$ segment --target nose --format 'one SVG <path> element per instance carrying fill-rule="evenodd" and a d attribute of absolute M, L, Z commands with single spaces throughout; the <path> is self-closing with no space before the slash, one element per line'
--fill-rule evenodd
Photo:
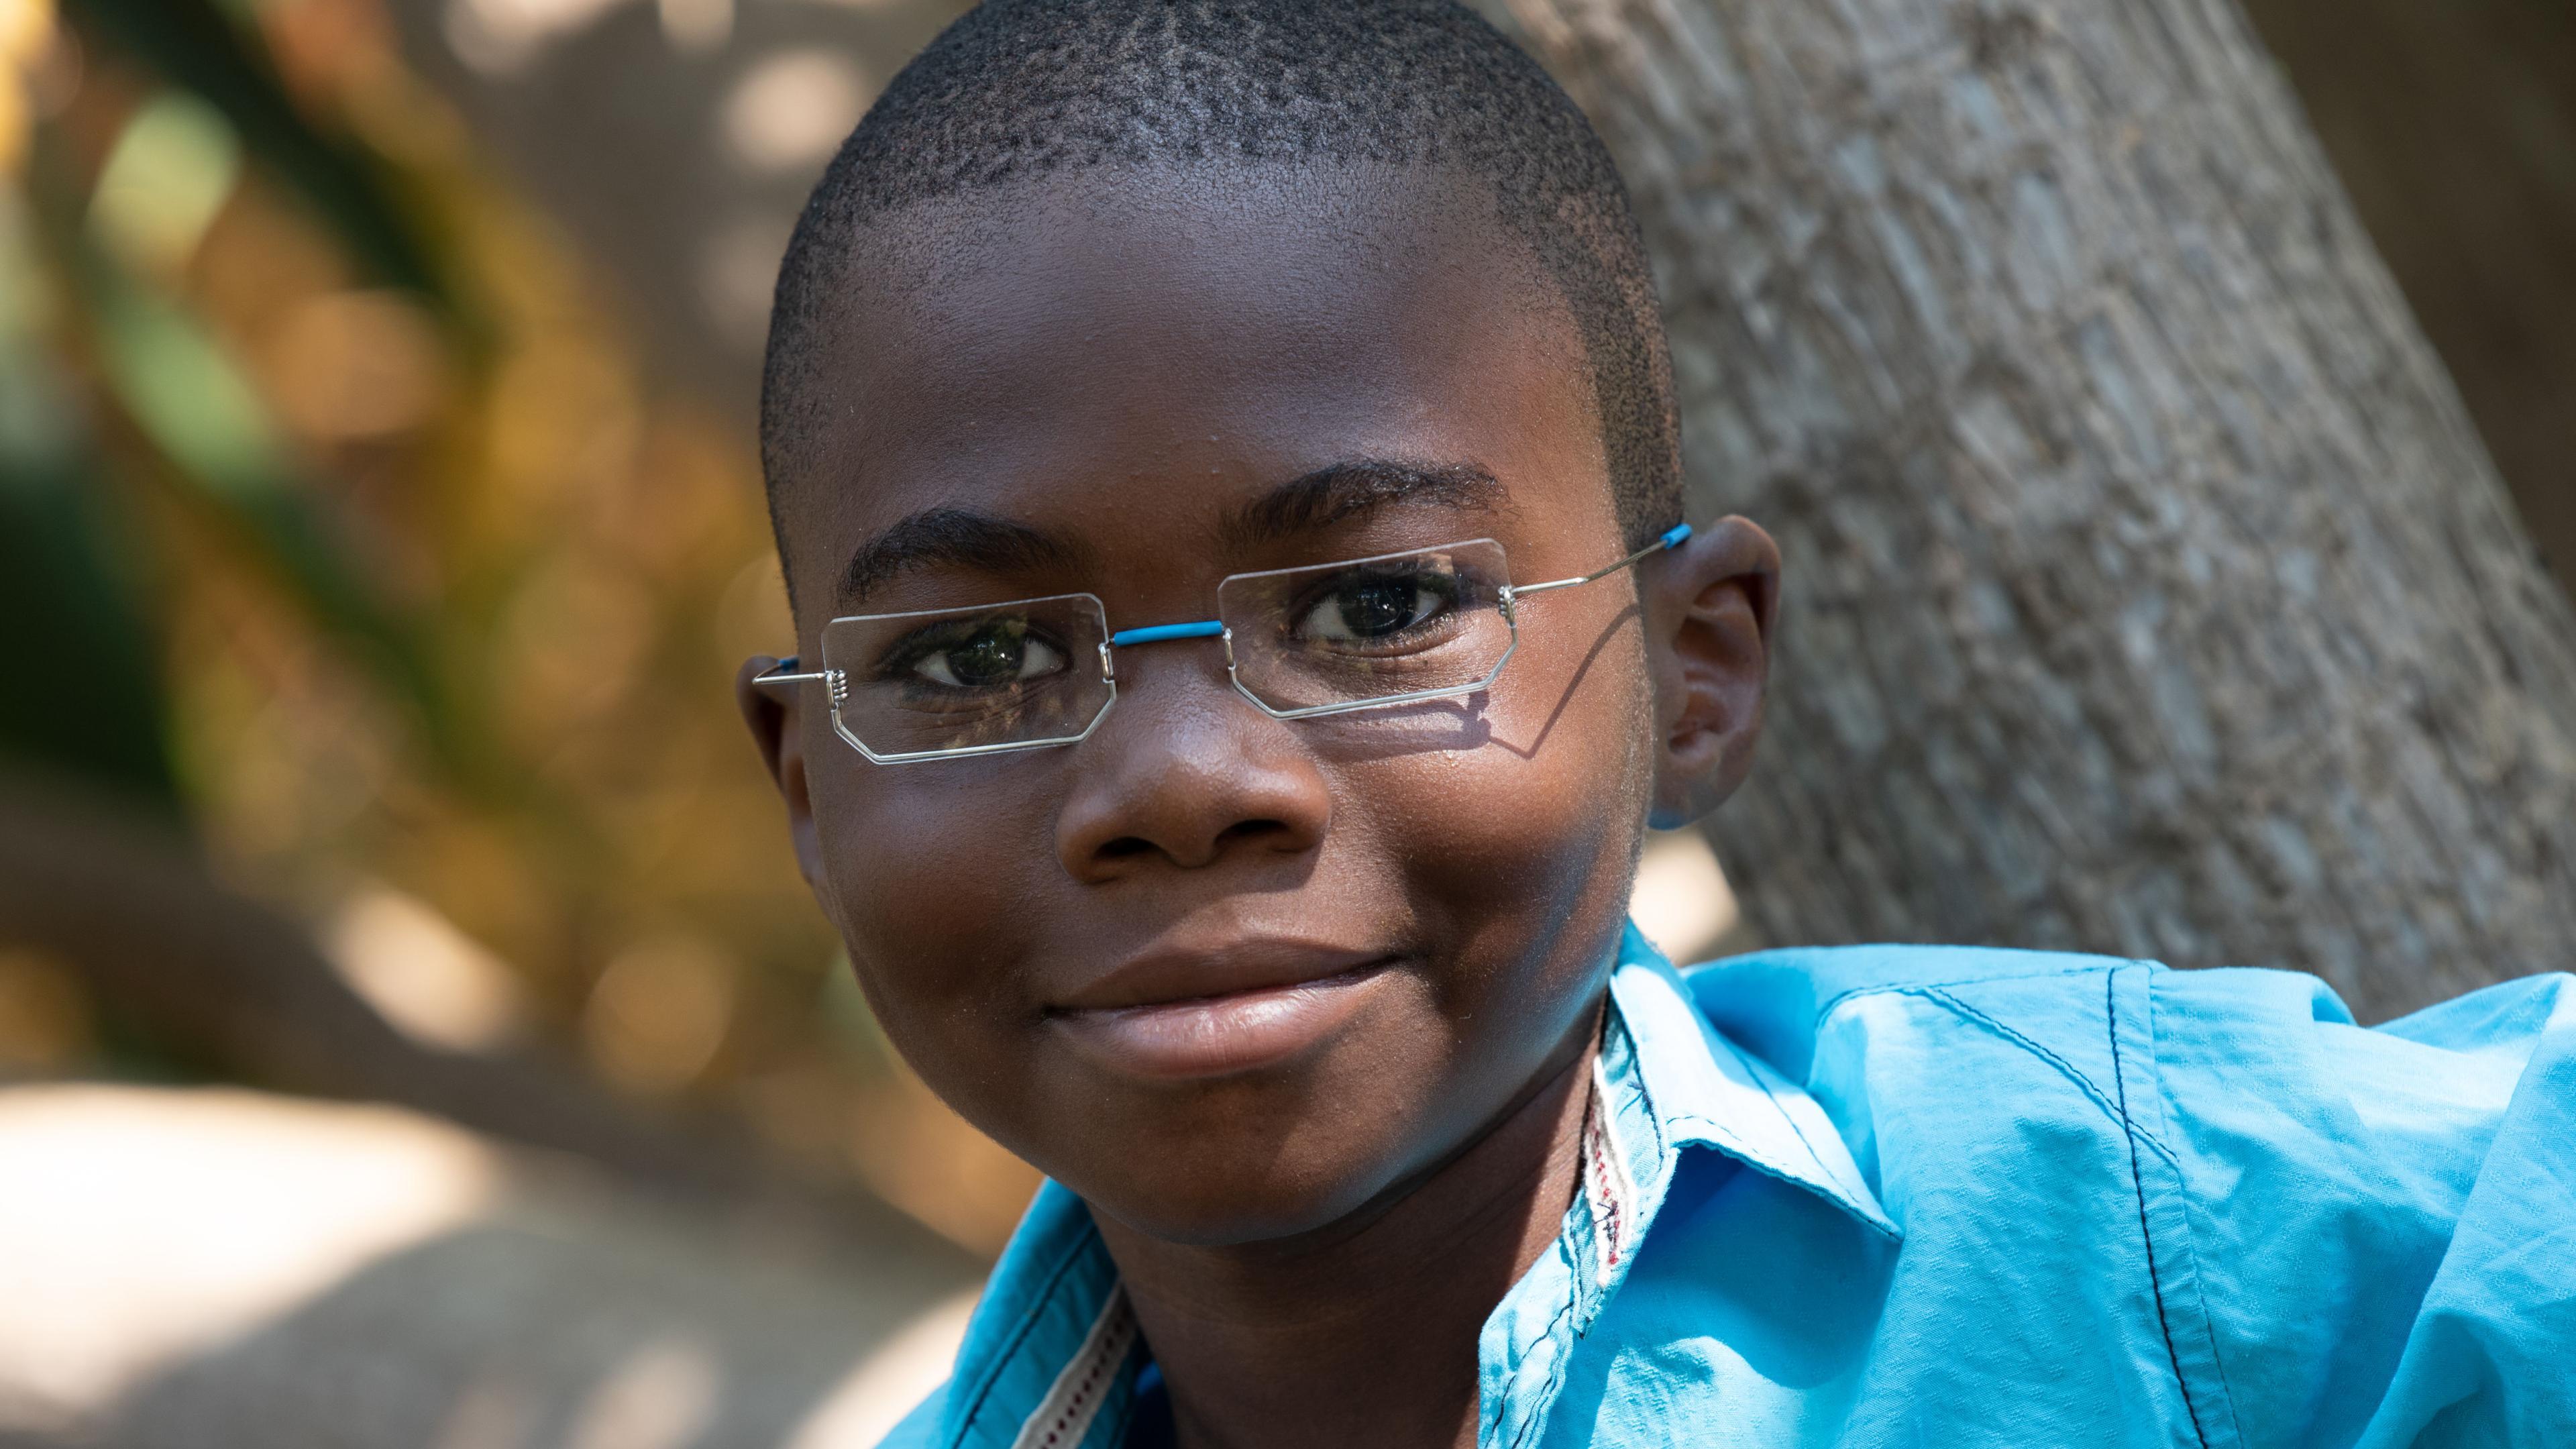
<path fill-rule="evenodd" d="M 1269 717 L 1227 686 L 1213 648 L 1184 644 L 1145 651 L 1120 651 L 1118 703 L 1094 735 L 1078 746 L 1077 784 L 1060 812 L 1057 828 L 1060 861 L 1074 878 L 1098 884 L 1158 869 L 1205 869 L 1225 862 L 1311 852 L 1321 844 L 1333 810 L 1327 781 L 1291 724 Z"/>

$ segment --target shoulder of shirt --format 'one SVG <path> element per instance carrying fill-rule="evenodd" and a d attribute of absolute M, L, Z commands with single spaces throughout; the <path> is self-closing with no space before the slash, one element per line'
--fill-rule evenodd
<path fill-rule="evenodd" d="M 2010 985 L 2007 995 L 2033 1002 L 2102 998 L 2107 974 L 2126 970 L 2147 973 L 2160 1007 L 2249 1011 L 2288 1023 L 2352 1026 L 2354 1017 L 2328 983 L 2302 971 L 2262 968 L 2175 970 L 2153 961 L 2116 956 L 1992 947 L 1874 944 L 1765 950 L 1684 967 L 1678 972 L 1700 1010 L 1731 1033 L 1740 1027 L 1752 1045 L 1785 1032 L 1803 1036 L 1836 1010 L 1875 995 L 1985 996 L 1975 988 Z M 2393 1036 L 2444 1041 L 2536 1025 L 2576 995 L 2576 977 L 2560 971 L 2513 978 L 2452 998 L 2376 1028 Z"/>
<path fill-rule="evenodd" d="M 2175 970 L 2124 958 L 1980 949 L 1874 946 L 1761 952 L 1684 972 L 1687 995 L 1714 1028 L 1808 1090 L 1829 1114 L 1914 1253 L 1971 1281 L 2015 1250 L 2032 1262 L 2084 1265 L 2060 1286 L 2149 1295 L 2166 1358 L 2214 1443 L 2413 1443 L 2439 1419 L 2446 1443 L 2576 1443 L 2576 1392 L 2562 1365 L 2576 1333 L 2576 1236 L 2567 1231 L 2565 1186 L 2576 1168 L 2576 976 L 2549 973 L 2507 980 L 2365 1029 L 2326 982 L 2296 971 L 2252 969 Z"/>
<path fill-rule="evenodd" d="M 2098 1020 L 2109 974 L 2128 969 L 2170 974 L 2154 963 L 2097 955 L 1958 946 L 1862 945 L 1771 950 L 1711 961 L 1680 972 L 1693 1003 L 1717 1028 L 1795 1079 L 1806 1076 L 1817 1030 L 1829 1017 L 1872 998 L 1901 994 L 1979 1017 L 2015 1043 L 2029 1049 L 2042 1018 L 2074 1014 Z"/>
<path fill-rule="evenodd" d="M 2476 1074 L 2508 1085 L 2541 1042 L 2576 1035 L 2576 978 L 2560 972 L 2507 980 L 2364 1030 L 2329 984 L 2304 972 L 2249 968 L 2179 970 L 2132 958 L 1991 948 L 1872 945 L 1767 951 L 1705 963 L 1680 973 L 1691 1002 L 1714 1027 L 1794 1080 L 1810 1080 L 1821 1044 L 1918 1031 L 1942 1020 L 1999 1050 L 2043 1059 L 2060 1085 L 2077 1089 L 2126 1125 L 2121 1082 L 2153 1081 L 2180 1095 L 2166 1105 L 2188 1117 L 2203 1094 L 2194 1085 L 2243 1087 L 2246 1068 L 2256 1067 L 2271 1089 L 2346 1096 L 2365 1081 L 2384 1076 L 2405 1091 L 2425 1086 L 2428 1074 L 2455 1082 Z"/>
<path fill-rule="evenodd" d="M 1848 997 L 1886 991 L 1929 988 L 2001 979 L 2097 979 L 2105 970 L 2155 964 L 2116 956 L 1992 947 L 1940 945 L 1867 944 L 1863 945 L 1772 949 L 1719 959 L 1683 968 L 1681 974 L 1695 986 L 1739 983 L 1756 977 L 1773 984 L 1793 979 L 1806 984 L 1806 999 L 1821 1011 Z"/>

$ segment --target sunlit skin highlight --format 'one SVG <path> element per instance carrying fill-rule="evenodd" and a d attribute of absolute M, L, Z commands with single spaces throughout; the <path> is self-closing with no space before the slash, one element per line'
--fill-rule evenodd
<path fill-rule="evenodd" d="M 1730 518 L 1627 575 L 1525 602 L 1517 655 L 1488 691 L 1465 699 L 1300 722 L 1270 719 L 1229 689 L 1215 641 L 1182 639 L 1119 651 L 1117 705 L 1082 744 L 990 758 L 874 766 L 833 737 L 818 694 L 739 691 L 787 803 L 800 859 L 890 1040 L 945 1101 L 1089 1203 L 1164 1370 L 1185 1444 L 1472 1443 L 1476 1326 L 1547 1241 L 1571 1198 L 1588 1057 L 1644 826 L 1695 818 L 1742 779 L 1758 727 L 1778 558 L 1759 528 Z M 1093 175 L 914 209 L 848 292 L 830 359 L 828 422 L 784 481 L 804 651 L 835 614 L 941 608 L 1077 591 L 1097 593 L 1114 629 L 1209 617 L 1222 576 L 1491 537 L 1521 582 L 1583 574 L 1625 554 L 1579 339 L 1569 313 L 1476 188 L 1422 172 L 1288 169 Z M 1247 528 L 1285 483 L 1366 459 L 1483 476 L 1495 489 L 1394 489 L 1351 511 Z M 1002 521 L 1043 545 L 950 552 L 840 588 L 872 538 L 938 510 Z"/>

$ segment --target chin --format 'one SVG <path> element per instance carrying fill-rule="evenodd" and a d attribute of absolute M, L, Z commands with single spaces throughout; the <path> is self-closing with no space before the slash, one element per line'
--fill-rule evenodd
<path fill-rule="evenodd" d="M 1172 1243 L 1214 1247 L 1290 1239 L 1323 1230 L 1369 1208 L 1440 1151 L 1437 1143 L 1456 1128 L 1404 1094 L 1376 1092 L 1332 1074 L 1291 1074 L 1131 1095 L 1100 1082 L 1087 1097 L 1089 1131 L 1085 1136 L 1050 1135 L 1055 1151 L 1034 1159 L 1038 1166 L 1093 1207 L 1137 1233 Z M 1317 1112 L 1316 1102 L 1341 1101 L 1348 1110 Z"/>
<path fill-rule="evenodd" d="M 1248 1157 L 1234 1171 L 1212 1164 L 1130 1178 L 1095 1190 L 1067 1182 L 1088 1204 L 1136 1232 L 1171 1243 L 1209 1248 L 1294 1239 L 1325 1230 L 1367 1209 L 1396 1177 L 1390 1170 L 1356 1166 L 1343 1175 L 1281 1170 L 1275 1158 L 1259 1162 Z"/>

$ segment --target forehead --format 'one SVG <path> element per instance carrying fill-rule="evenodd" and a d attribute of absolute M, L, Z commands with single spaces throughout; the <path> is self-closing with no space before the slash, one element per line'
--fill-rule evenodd
<path fill-rule="evenodd" d="M 819 420 L 785 480 L 791 568 L 801 579 L 830 580 L 861 539 L 925 508 L 965 508 L 1054 530 L 1195 546 L 1222 515 L 1288 478 L 1359 458 L 1474 466 L 1501 480 L 1514 511 L 1608 510 L 1606 464 L 1578 327 L 1530 249 L 1499 223 L 1481 185 L 1421 170 L 1279 168 L 1200 173 L 1099 172 L 915 207 L 863 234 L 821 327 L 807 415 Z"/>

